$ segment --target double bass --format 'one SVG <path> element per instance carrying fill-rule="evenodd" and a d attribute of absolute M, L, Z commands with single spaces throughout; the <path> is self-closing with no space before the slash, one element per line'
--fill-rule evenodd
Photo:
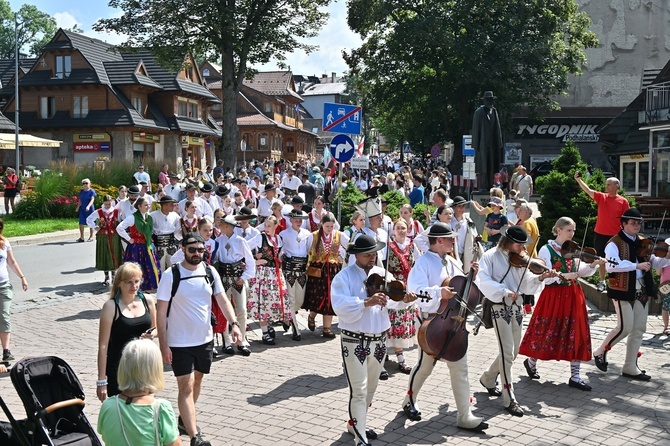
<path fill-rule="evenodd" d="M 442 359 L 449 361 L 457 361 L 463 358 L 467 351 L 469 333 L 466 328 L 466 321 L 469 313 L 473 313 L 480 300 L 480 291 L 474 282 L 475 269 L 471 268 L 466 276 L 457 276 L 445 279 L 440 286 L 451 286 L 457 294 L 453 298 L 446 301 L 442 300 L 438 311 L 424 321 L 418 331 L 417 336 L 420 347 L 428 354 L 432 356 L 437 360 Z M 474 261 L 478 259 L 480 253 L 477 241 L 473 245 Z"/>

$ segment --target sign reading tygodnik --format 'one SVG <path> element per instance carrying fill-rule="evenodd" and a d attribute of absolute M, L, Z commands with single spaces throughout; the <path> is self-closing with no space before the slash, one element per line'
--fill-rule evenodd
<path fill-rule="evenodd" d="M 571 141 L 576 142 L 583 142 L 594 143 L 599 141 L 599 133 L 595 132 L 600 124 L 579 124 L 571 125 L 565 124 L 561 125 L 557 124 L 540 124 L 534 125 L 520 124 L 516 136 L 519 138 L 542 138 L 553 137 L 559 139 L 563 142 Z"/>

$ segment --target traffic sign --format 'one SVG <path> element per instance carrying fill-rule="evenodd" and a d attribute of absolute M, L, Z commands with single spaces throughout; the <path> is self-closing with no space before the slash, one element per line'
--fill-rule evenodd
<path fill-rule="evenodd" d="M 465 156 L 475 156 L 475 150 L 472 146 L 472 135 L 463 135 L 462 148 L 462 154 Z"/>
<path fill-rule="evenodd" d="M 437 144 L 431 147 L 431 154 L 433 158 L 436 158 L 440 156 L 442 148 L 441 150 L 441 147 Z"/>
<path fill-rule="evenodd" d="M 345 163 L 350 160 L 353 156 L 355 151 L 354 146 L 353 140 L 348 136 L 344 134 L 339 134 L 332 138 L 330 145 L 330 151 L 333 158 L 337 161 L 341 163 Z"/>
<path fill-rule="evenodd" d="M 346 134 L 361 134 L 362 108 L 359 106 L 334 103 L 324 103 L 324 110 L 322 126 L 324 132 L 334 132 Z"/>

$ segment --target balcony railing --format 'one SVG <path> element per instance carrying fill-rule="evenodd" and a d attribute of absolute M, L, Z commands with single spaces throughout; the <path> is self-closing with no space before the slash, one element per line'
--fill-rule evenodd
<path fill-rule="evenodd" d="M 670 120 L 670 82 L 664 82 L 666 83 L 657 84 L 647 87 L 645 109 L 645 122 L 654 122 Z"/>

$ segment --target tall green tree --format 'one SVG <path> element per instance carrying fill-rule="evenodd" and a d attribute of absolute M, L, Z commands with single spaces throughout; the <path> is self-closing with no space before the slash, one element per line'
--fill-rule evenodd
<path fill-rule="evenodd" d="M 392 137 L 426 145 L 447 139 L 457 142 L 470 130 L 474 110 L 483 91 L 492 89 L 498 98 L 496 106 L 503 121 L 526 105 L 534 115 L 557 107 L 555 95 L 563 93 L 568 86 L 567 75 L 579 72 L 586 58 L 584 48 L 597 45 L 596 35 L 588 30 L 590 19 L 580 12 L 574 0 L 530 0 L 520 1 L 498 0 L 444 0 L 436 1 L 414 0 L 349 0 L 348 25 L 365 40 L 361 47 L 343 55 L 358 82 L 356 86 L 366 98 L 368 107 L 379 121 L 377 126 L 386 128 Z"/>
<path fill-rule="evenodd" d="M 147 47 L 166 65 L 182 59 L 188 51 L 198 58 L 204 57 L 221 61 L 223 98 L 223 144 L 217 155 L 229 166 L 235 166 L 239 130 L 237 126 L 237 97 L 244 79 L 252 74 L 249 66 L 266 63 L 273 59 L 283 64 L 288 53 L 300 49 L 308 53 L 316 49 L 301 39 L 315 37 L 329 15 L 321 10 L 332 0 L 178 0 L 164 1 L 142 0 L 111 0 L 108 6 L 123 10 L 123 16 L 100 20 L 93 28 L 99 31 L 110 31 L 129 36 L 121 47 L 128 48 Z"/>
<path fill-rule="evenodd" d="M 41 48 L 50 41 L 57 28 L 55 19 L 46 13 L 42 12 L 35 5 L 23 4 L 17 13 L 18 25 L 18 47 L 21 52 L 27 52 L 31 55 L 35 56 L 40 54 Z M 15 18 L 8 0 L 0 0 L 0 58 L 5 59 L 14 58 L 15 50 Z"/>

